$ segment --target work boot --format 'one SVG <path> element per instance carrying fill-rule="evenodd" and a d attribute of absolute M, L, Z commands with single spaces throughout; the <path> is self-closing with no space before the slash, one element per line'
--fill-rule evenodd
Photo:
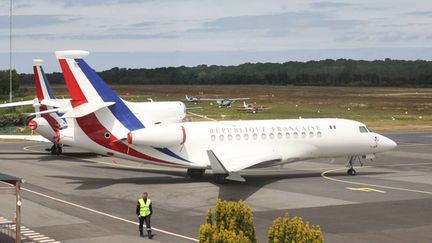
<path fill-rule="evenodd" d="M 148 232 L 148 238 L 151 239 L 153 238 L 153 236 L 151 232 L 151 230 L 146 231 Z"/>
<path fill-rule="evenodd" d="M 144 237 L 143 232 L 144 231 L 140 230 L 140 237 Z"/>

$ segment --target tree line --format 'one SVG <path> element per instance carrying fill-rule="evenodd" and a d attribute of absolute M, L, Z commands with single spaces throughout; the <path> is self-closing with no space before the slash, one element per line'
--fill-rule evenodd
<path fill-rule="evenodd" d="M 278 85 L 303 85 L 326 86 L 398 86 L 421 87 L 432 87 L 432 61 L 417 60 L 413 61 L 387 59 L 370 61 L 345 59 L 328 60 L 301 62 L 293 61 L 282 63 L 246 63 L 234 66 L 202 65 L 191 67 L 182 66 L 178 67 L 146 68 L 133 69 L 116 67 L 111 69 L 99 72 L 100 76 L 109 83 L 124 84 L 255 84 Z M 64 83 L 62 73 L 51 73 L 46 76 L 53 83 Z M 32 83 L 34 77 L 30 74 L 19 74 L 20 83 Z"/>

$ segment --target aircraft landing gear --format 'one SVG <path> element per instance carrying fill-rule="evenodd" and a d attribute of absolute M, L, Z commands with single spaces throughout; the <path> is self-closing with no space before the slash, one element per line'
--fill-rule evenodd
<path fill-rule="evenodd" d="M 353 168 L 351 168 L 347 170 L 347 174 L 352 176 L 356 175 L 356 170 Z"/>
<path fill-rule="evenodd" d="M 349 159 L 349 160 L 347 164 L 348 169 L 349 168 L 347 171 L 347 175 L 354 176 L 356 175 L 356 171 L 353 167 L 354 162 L 357 160 L 358 160 L 361 166 L 363 165 L 361 161 L 359 156 L 351 156 Z"/>
<path fill-rule="evenodd" d="M 59 144 L 53 144 L 50 150 L 51 154 L 54 155 L 60 155 L 62 152 L 62 146 Z"/>
<path fill-rule="evenodd" d="M 229 175 L 225 174 L 213 174 L 214 180 L 215 183 L 218 184 L 226 184 L 228 180 L 225 178 Z"/>
<path fill-rule="evenodd" d="M 189 169 L 187 170 L 187 174 L 190 178 L 197 179 L 202 178 L 204 176 L 205 170 L 206 169 Z"/>

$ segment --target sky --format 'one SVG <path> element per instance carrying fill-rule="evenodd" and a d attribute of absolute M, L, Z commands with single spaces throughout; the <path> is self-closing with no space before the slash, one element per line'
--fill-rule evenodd
<path fill-rule="evenodd" d="M 192 66 L 201 64 L 232 65 L 247 62 L 274 62 L 320 60 L 328 58 L 345 58 L 371 60 L 388 58 L 413 60 L 418 59 L 432 60 L 432 2 L 428 0 L 395 1 L 391 0 L 351 0 L 339 1 L 273 0 L 269 1 L 255 0 L 77 0 L 41 0 L 35 1 L 13 0 L 13 68 L 20 72 L 31 73 L 31 59 L 42 58 L 46 61 L 45 68 L 46 72 L 61 71 L 53 53 L 57 50 L 78 49 L 90 51 L 91 55 L 87 58 L 90 65 L 99 71 L 114 67 L 145 68 L 172 66 Z M 9 0 L 0 0 L 0 70 L 9 69 Z"/>

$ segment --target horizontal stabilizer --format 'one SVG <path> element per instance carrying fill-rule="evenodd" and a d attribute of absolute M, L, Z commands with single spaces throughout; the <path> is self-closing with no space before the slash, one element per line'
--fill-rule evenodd
<path fill-rule="evenodd" d="M 9 140 L 26 140 L 30 141 L 45 142 L 50 142 L 49 140 L 39 135 L 0 135 L 0 139 Z"/>
<path fill-rule="evenodd" d="M 55 109 L 51 109 L 39 112 L 30 113 L 28 114 L 29 116 L 36 115 L 48 114 L 58 112 L 63 112 L 67 111 L 61 108 L 57 108 Z"/>
<path fill-rule="evenodd" d="M 0 108 L 14 107 L 21 106 L 33 105 L 36 102 L 33 100 L 29 100 L 25 101 L 22 101 L 10 103 L 0 104 Z"/>
<path fill-rule="evenodd" d="M 56 100 L 52 99 L 45 99 L 40 102 L 43 105 L 54 107 L 62 107 L 62 104 Z"/>
<path fill-rule="evenodd" d="M 116 103 L 114 102 L 103 102 L 101 103 L 85 103 L 73 108 L 73 109 L 65 113 L 62 117 L 65 118 L 76 118 L 83 117 L 87 115 L 95 112 L 103 108 L 106 108 Z"/>

